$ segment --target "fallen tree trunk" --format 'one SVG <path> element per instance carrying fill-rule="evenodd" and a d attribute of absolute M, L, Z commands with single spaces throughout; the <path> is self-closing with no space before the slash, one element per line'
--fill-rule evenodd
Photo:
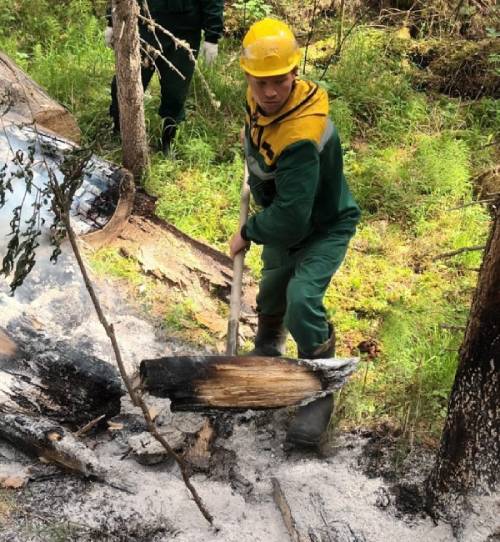
<path fill-rule="evenodd" d="M 21 327 L 10 333 L 0 329 L 0 411 L 4 414 L 21 414 L 37 417 L 44 417 L 76 427 L 83 425 L 103 415 L 107 418 L 114 416 L 120 412 L 120 399 L 123 394 L 119 377 L 115 368 L 102 360 L 82 353 L 61 342 L 56 343 L 27 327 Z"/>
<path fill-rule="evenodd" d="M 0 100 L 1 108 L 0 115 L 4 120 L 18 125 L 35 123 L 46 130 L 62 136 L 76 143 L 80 141 L 80 130 L 75 119 L 67 109 L 55 101 L 36 83 L 26 74 L 6 55 L 0 52 Z"/>
<path fill-rule="evenodd" d="M 143 360 L 140 365 L 141 387 L 154 396 L 171 398 L 171 410 L 242 409 L 261 409 L 276 408 L 301 404 L 339 388 L 346 382 L 348 376 L 355 370 L 357 359 L 294 360 L 296 359 L 250 356 L 182 356 Z"/>
<path fill-rule="evenodd" d="M 0 124 L 3 128 L 0 140 L 0 162 L 11 163 L 20 150 L 26 157 L 29 146 L 34 148 L 36 161 L 40 161 L 57 171 L 60 167 L 66 155 L 76 149 L 80 139 L 80 131 L 75 119 L 66 108 L 53 99 L 8 57 L 0 52 Z M 87 241 L 97 248 L 107 243 L 120 233 L 127 221 L 132 211 L 134 201 L 135 187 L 132 175 L 127 171 L 97 157 L 93 156 L 86 166 L 83 182 L 74 199 L 72 207 L 72 218 L 75 217 L 75 230 L 80 234 L 87 233 Z M 25 190 L 25 181 L 21 177 L 13 184 L 15 192 L 6 199 L 17 200 L 21 197 L 20 192 Z M 46 181 L 43 174 L 36 169 L 35 174 L 35 184 L 44 185 Z"/>

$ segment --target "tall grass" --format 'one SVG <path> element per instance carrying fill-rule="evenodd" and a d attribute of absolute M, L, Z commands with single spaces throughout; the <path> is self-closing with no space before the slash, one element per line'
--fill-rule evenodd
<path fill-rule="evenodd" d="M 352 184 L 362 207 L 370 213 L 412 224 L 427 220 L 444 207 L 450 207 L 458 202 L 471 197 L 470 172 L 470 150 L 465 142 L 441 133 L 430 135 L 414 133 L 414 143 L 410 146 L 404 145 L 384 147 L 375 147 L 347 162 L 347 166 Z"/>

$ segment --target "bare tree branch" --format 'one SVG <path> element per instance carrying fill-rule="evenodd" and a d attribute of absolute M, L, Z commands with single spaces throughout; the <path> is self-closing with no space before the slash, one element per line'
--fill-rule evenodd
<path fill-rule="evenodd" d="M 183 480 L 202 514 L 209 523 L 213 525 L 213 517 L 209 512 L 189 479 L 188 467 L 184 460 L 172 449 L 166 440 L 158 431 L 147 406 L 142 397 L 137 394 L 126 371 L 123 361 L 113 325 L 107 321 L 90 279 L 79 248 L 77 238 L 71 225 L 69 212 L 71 200 L 64 195 L 56 180 L 52 187 L 57 206 L 61 212 L 61 218 L 65 226 L 68 237 L 70 243 L 87 290 L 90 296 L 99 320 L 105 331 L 111 343 L 117 364 L 124 383 L 134 405 L 139 406 L 147 423 L 148 431 L 158 440 L 177 463 L 180 469 Z"/>
<path fill-rule="evenodd" d="M 431 259 L 434 261 L 441 259 L 452 257 L 463 253 L 475 251 L 480 251 L 484 250 L 485 246 L 486 245 L 476 245 L 478 246 L 465 247 L 453 251 L 440 254 Z"/>

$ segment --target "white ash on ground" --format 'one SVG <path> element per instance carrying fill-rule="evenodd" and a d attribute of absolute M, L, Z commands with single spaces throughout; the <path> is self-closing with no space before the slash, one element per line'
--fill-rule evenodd
<path fill-rule="evenodd" d="M 0 490 L 0 542 L 101 541 L 129 541 L 284 542 L 290 538 L 272 494 L 272 477 L 280 481 L 298 525 L 311 540 L 346 542 L 408 541 L 445 542 L 456 540 L 447 524 L 434 524 L 417 505 L 404 510 L 392 489 L 393 482 L 387 483 L 372 470 L 368 477 L 360 464 L 364 448 L 370 454 L 369 439 L 358 435 L 340 435 L 322 456 L 287 453 L 282 447 L 287 411 L 219 415 L 220 431 L 208 472 L 194 475 L 192 481 L 215 520 L 218 530 L 209 526 L 196 507 L 181 478 L 177 466 L 168 460 L 151 465 L 140 465 L 130 452 L 130 439 L 145 432 L 144 423 L 128 400 L 123 400 L 121 413 L 113 430 L 87 436 L 84 440 L 114 477 L 133 490 L 129 492 L 106 483 L 82 479 L 23 455 L 4 442 L 0 442 L 0 463 L 4 472 L 23 473 L 30 468 L 30 481 L 19 490 Z M 6 282 L 0 286 L 0 326 L 5 327 L 21 318 L 55 339 L 64 339 L 76 347 L 113 363 L 111 349 L 91 305 L 74 262 L 65 249 L 57 266 L 48 263 L 48 246 L 38 256 L 47 264 L 37 265 L 23 287 L 10 298 Z M 188 352 L 186 346 L 166 340 L 150 322 L 129 306 L 116 286 L 100 283 L 98 288 L 106 313 L 111 316 L 128 370 L 135 370 L 141 359 Z M 461 538 L 465 542 L 483 542 L 495 532 L 496 507 L 478 506 Z M 167 401 L 148 400 L 148 404 L 158 410 L 158 419 L 164 423 L 186 427 L 182 414 L 169 415 Z M 420 465 L 419 478 L 408 468 L 412 478 L 404 481 L 408 484 L 420 485 L 433 458 L 431 454 Z"/>
<path fill-rule="evenodd" d="M 231 434 L 223 437 L 217 444 L 235 452 L 233 465 L 221 465 L 212 472 L 193 476 L 193 481 L 200 495 L 215 518 L 216 530 L 207 524 L 187 492 L 176 466 L 169 460 L 154 466 L 141 466 L 126 454 L 128 437 L 143 430 L 139 422 L 133 423 L 137 414 L 130 411 L 121 431 L 94 437 L 91 442 L 102 464 L 115 471 L 120 479 L 134 487 L 133 495 L 104 484 L 82 480 L 55 470 L 51 466 L 40 467 L 26 488 L 17 493 L 18 510 L 14 512 L 0 537 L 2 541 L 33 541 L 50 540 L 51 529 L 65 529 L 67 540 L 95 541 L 136 540 L 217 541 L 269 541 L 284 542 L 290 539 L 272 496 L 271 478 L 276 476 L 285 492 L 293 513 L 303 531 L 310 534 L 310 540 L 363 541 L 377 542 L 386 540 L 444 542 L 455 540 L 448 525 L 434 523 L 420 512 L 404 515 L 398 512 L 390 486 L 380 478 L 367 478 L 358 465 L 368 439 L 356 435 L 344 435 L 337 438 L 324 457 L 285 453 L 279 440 L 284 416 L 278 415 L 246 413 L 235 416 Z M 46 538 L 28 533 L 29 529 L 43 531 Z M 478 541 L 486 538 L 471 536 L 462 540 Z M 236 473 L 245 484 L 235 484 Z"/>

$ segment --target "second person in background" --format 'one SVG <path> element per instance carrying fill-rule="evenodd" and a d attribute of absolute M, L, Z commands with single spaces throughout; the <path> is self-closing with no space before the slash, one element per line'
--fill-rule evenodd
<path fill-rule="evenodd" d="M 159 114 L 163 120 L 162 129 L 162 151 L 168 154 L 179 123 L 185 119 L 184 107 L 194 70 L 194 65 L 185 49 L 177 45 L 172 38 L 157 28 L 148 25 L 142 18 L 139 22 L 140 38 L 152 47 L 159 49 L 161 44 L 161 55 L 152 60 L 154 56 L 141 53 L 142 61 L 141 77 L 144 89 L 146 89 L 156 69 L 159 76 L 161 95 Z M 218 55 L 218 43 L 223 31 L 223 0 L 148 0 L 147 4 L 152 18 L 156 23 L 170 32 L 178 39 L 188 43 L 196 58 L 199 52 L 203 32 L 204 41 L 201 46 L 202 55 L 207 63 L 213 62 Z M 111 86 L 111 103 L 109 112 L 113 120 L 115 132 L 120 130 L 116 77 L 114 77 Z M 112 23 L 111 8 L 109 6 L 107 16 L 108 26 L 105 32 L 106 43 L 112 47 Z M 182 77 L 171 68 L 162 56 L 170 62 L 182 73 Z M 141 15 L 146 16 L 143 4 L 144 0 L 137 0 L 141 9 Z"/>

